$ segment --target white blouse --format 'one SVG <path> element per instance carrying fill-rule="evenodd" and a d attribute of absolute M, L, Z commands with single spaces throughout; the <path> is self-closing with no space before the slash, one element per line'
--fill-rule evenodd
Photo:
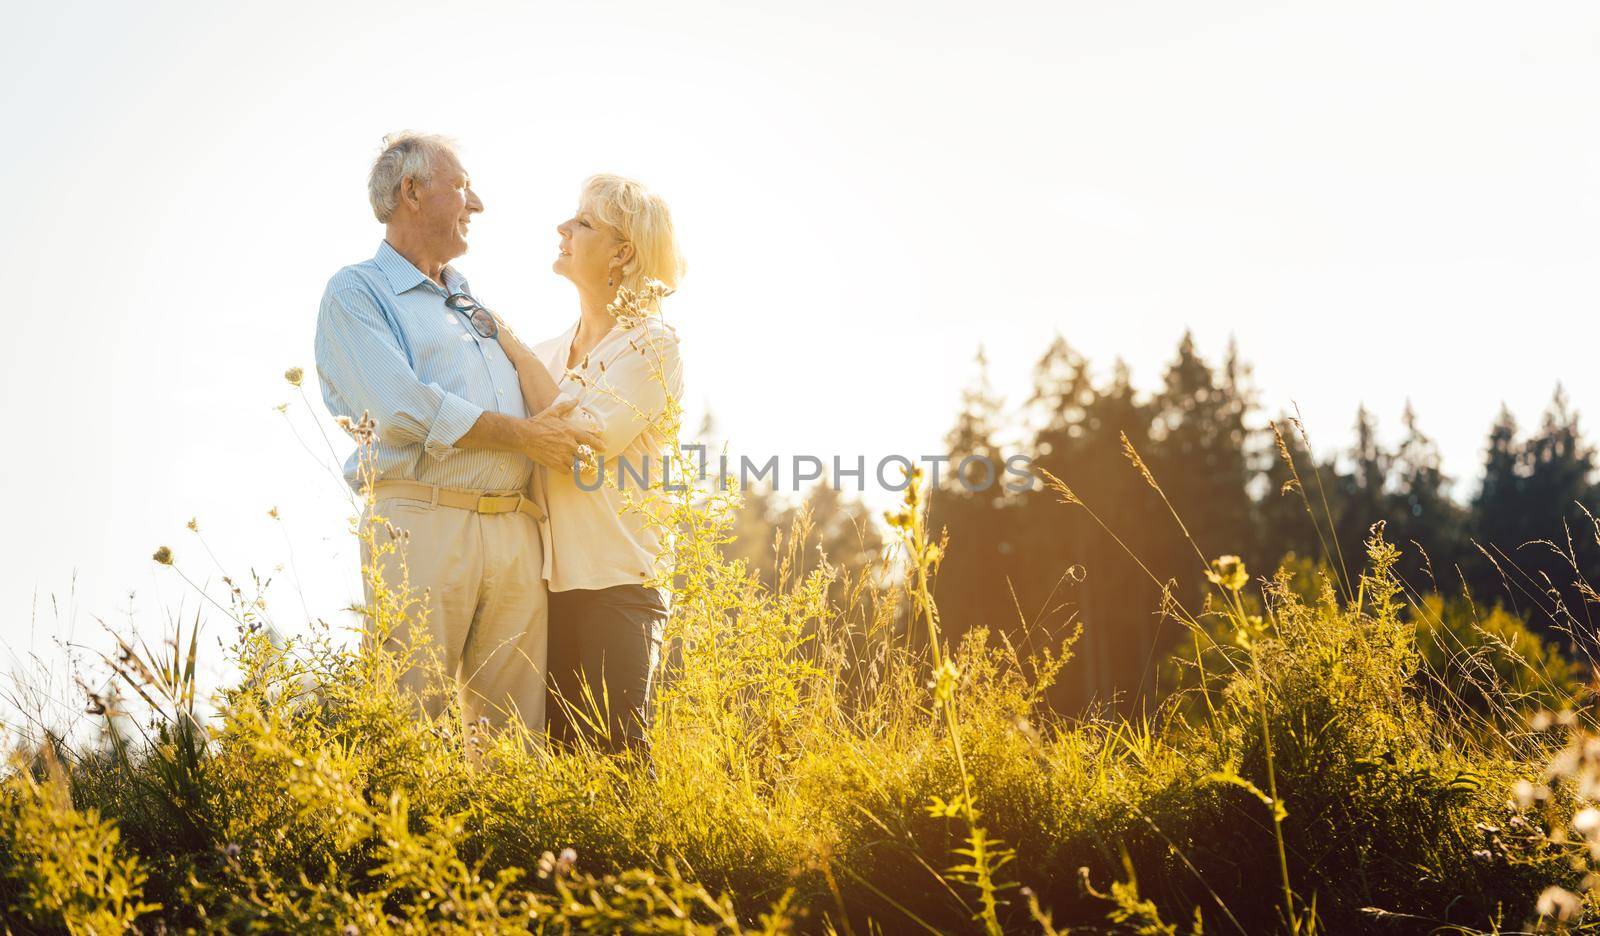
<path fill-rule="evenodd" d="M 626 497 L 652 505 L 657 517 L 664 515 L 662 473 L 678 441 L 667 438 L 656 424 L 665 413 L 668 399 L 682 400 L 683 378 L 676 331 L 653 314 L 628 329 L 618 323 L 569 374 L 566 365 L 578 324 L 531 349 L 559 385 L 559 400 L 578 399 L 572 419 L 602 437 L 602 449 L 595 453 L 605 472 L 604 484 L 591 469 L 577 479 L 572 472 L 536 467 L 532 481 L 533 495 L 546 508 L 543 575 L 551 592 L 639 584 L 669 570 L 670 557 L 663 555 L 662 531 L 640 515 L 637 507 L 627 508 Z"/>

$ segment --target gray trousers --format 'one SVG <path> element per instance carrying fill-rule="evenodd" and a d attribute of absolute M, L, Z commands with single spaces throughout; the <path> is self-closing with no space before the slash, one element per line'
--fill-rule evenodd
<path fill-rule="evenodd" d="M 643 743 L 647 707 L 668 609 L 659 590 L 641 585 L 621 585 L 600 589 L 551 592 L 548 659 L 551 700 L 547 704 L 551 738 L 571 744 L 581 733 L 602 747 L 614 751 Z M 605 726 L 603 734 L 589 719 Z"/>

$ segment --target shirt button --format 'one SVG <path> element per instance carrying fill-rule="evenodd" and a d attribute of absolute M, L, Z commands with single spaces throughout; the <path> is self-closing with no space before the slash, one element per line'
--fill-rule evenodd
<path fill-rule="evenodd" d="M 501 390 L 497 390 L 497 394 L 500 396 L 504 396 L 504 391 L 502 388 Z"/>

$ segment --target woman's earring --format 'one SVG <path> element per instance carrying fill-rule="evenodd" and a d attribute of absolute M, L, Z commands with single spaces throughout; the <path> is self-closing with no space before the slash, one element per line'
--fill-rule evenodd
<path fill-rule="evenodd" d="M 607 286 L 610 287 L 615 285 L 613 281 L 613 276 L 608 273 Z"/>

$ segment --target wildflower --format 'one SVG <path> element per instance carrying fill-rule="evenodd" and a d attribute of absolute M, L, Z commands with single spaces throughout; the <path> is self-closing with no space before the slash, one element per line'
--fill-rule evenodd
<path fill-rule="evenodd" d="M 345 926 L 341 931 L 341 936 L 360 936 L 360 930 L 357 924 L 351 923 Z"/>
<path fill-rule="evenodd" d="M 1211 568 L 1206 574 L 1209 580 L 1227 590 L 1237 592 L 1244 588 L 1248 583 L 1248 576 L 1241 558 L 1235 555 L 1224 555 L 1212 561 Z"/>
<path fill-rule="evenodd" d="M 1585 837 L 1589 837 L 1598 830 L 1600 830 L 1600 810 L 1593 807 L 1588 807 L 1576 813 L 1571 822 L 1573 829 Z"/>
<path fill-rule="evenodd" d="M 286 380 L 292 385 L 296 387 L 302 386 L 303 372 L 300 367 L 291 367 L 284 374 Z"/>
<path fill-rule="evenodd" d="M 169 566 L 173 565 L 174 559 L 173 554 L 169 547 L 165 546 L 161 546 L 155 552 L 152 557 L 154 561 L 160 564 Z"/>
<path fill-rule="evenodd" d="M 577 853 L 575 849 L 569 846 L 562 850 L 556 862 L 556 870 L 560 873 L 566 873 L 571 871 L 575 865 L 577 858 Z"/>
<path fill-rule="evenodd" d="M 1582 905 L 1578 896 L 1558 886 L 1549 886 L 1539 895 L 1536 905 L 1537 912 L 1542 916 L 1554 916 L 1561 920 L 1565 920 L 1576 914 Z"/>
<path fill-rule="evenodd" d="M 228 842 L 223 849 L 223 854 L 230 859 L 237 858 L 240 854 L 242 850 L 241 846 L 237 843 L 233 842 Z"/>
<path fill-rule="evenodd" d="M 275 520 L 280 519 L 280 516 L 277 508 L 275 506 L 269 509 L 268 514 L 270 518 Z"/>
<path fill-rule="evenodd" d="M 185 526 L 191 531 L 197 533 L 199 532 L 197 522 L 197 518 L 192 517 Z"/>

